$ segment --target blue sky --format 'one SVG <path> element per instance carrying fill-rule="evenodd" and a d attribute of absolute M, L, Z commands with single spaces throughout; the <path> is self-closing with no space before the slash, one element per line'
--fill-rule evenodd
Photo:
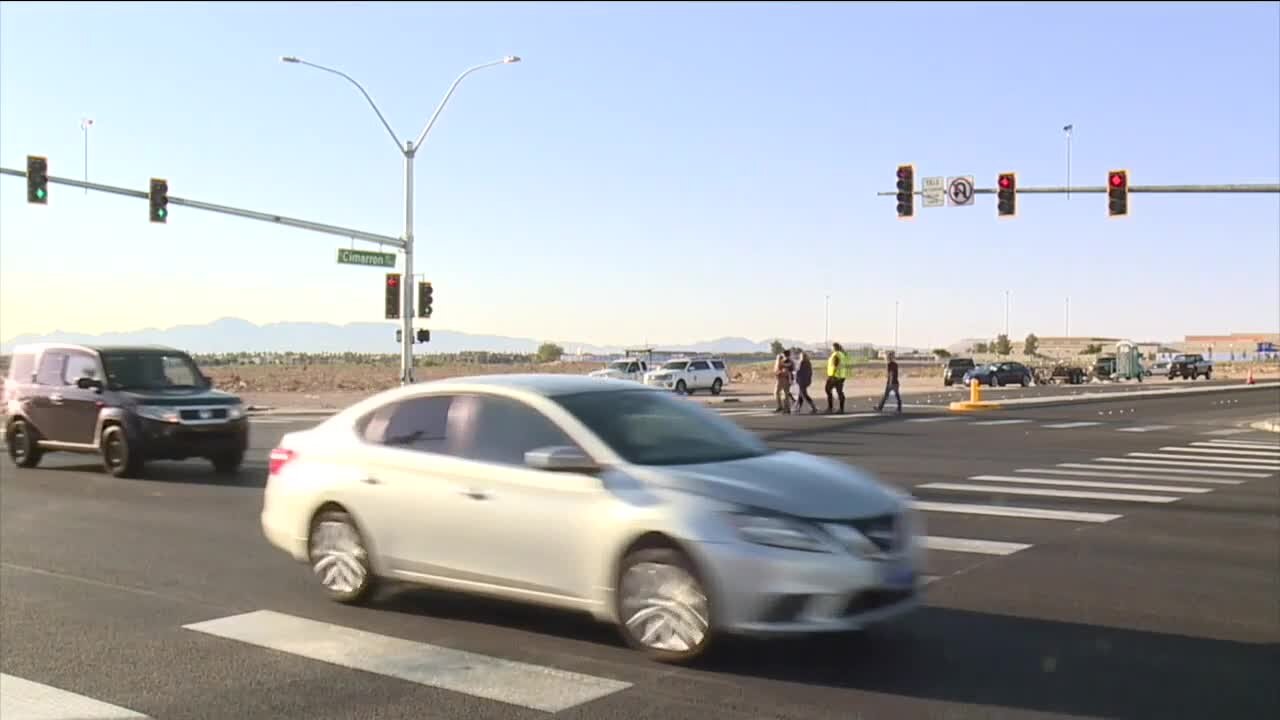
<path fill-rule="evenodd" d="M 897 163 L 915 162 L 918 176 L 973 174 L 988 188 L 999 171 L 1017 170 L 1021 186 L 1062 185 L 1066 170 L 1063 124 L 1074 124 L 1072 181 L 1100 186 L 1111 167 L 1128 167 L 1134 184 L 1276 182 L 1280 172 L 1280 5 L 1254 4 L 547 4 L 0 4 L 0 8 L 0 165 L 22 169 L 27 154 L 46 155 L 53 176 L 83 176 L 83 117 L 89 117 L 89 176 L 92 181 L 144 189 L 150 176 L 168 178 L 171 194 L 399 236 L 403 220 L 402 157 L 356 90 L 338 77 L 277 60 L 286 53 L 341 69 L 363 82 L 401 138 L 416 136 L 454 77 L 467 66 L 517 53 L 525 62 L 478 71 L 463 82 L 417 157 L 415 266 L 435 284 L 435 328 L 606 343 L 690 341 L 728 335 L 823 338 L 823 295 L 831 294 L 831 335 L 850 340 L 892 342 L 894 301 L 901 300 L 901 343 L 934 346 L 1003 329 L 1005 289 L 1012 291 L 1011 334 L 1061 335 L 1069 295 L 1072 333 L 1174 339 L 1189 333 L 1280 330 L 1280 197 L 1133 195 L 1131 218 L 1108 221 L 1102 195 L 1023 196 L 1015 221 L 997 221 L 992 197 L 979 197 L 976 207 L 920 210 L 914 223 L 897 222 L 889 191 Z M 241 317 L 257 322 L 382 320 L 381 270 L 336 265 L 339 238 L 175 207 L 166 226 L 149 224 L 145 202 L 54 185 L 48 207 L 28 206 L 21 178 L 0 177 L 0 333 L 125 330 Z"/>

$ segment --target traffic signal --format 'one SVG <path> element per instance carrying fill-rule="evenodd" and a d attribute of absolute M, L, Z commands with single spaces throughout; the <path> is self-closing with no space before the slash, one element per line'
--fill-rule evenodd
<path fill-rule="evenodd" d="M 1128 196 L 1129 190 L 1127 170 L 1113 170 L 1109 172 L 1107 192 L 1108 196 L 1108 217 L 1128 216 Z"/>
<path fill-rule="evenodd" d="M 385 280 L 385 319 L 400 319 L 400 279 L 401 277 L 399 273 L 387 273 Z"/>
<path fill-rule="evenodd" d="M 416 331 L 416 338 L 417 342 L 425 343 L 430 341 L 430 331 L 427 329 L 420 329 Z"/>
<path fill-rule="evenodd" d="M 418 316 L 422 318 L 430 318 L 433 312 L 432 305 L 433 299 L 432 295 L 433 291 L 431 282 L 427 281 L 420 281 L 418 289 Z"/>
<path fill-rule="evenodd" d="M 997 201 L 998 217 L 1012 217 L 1017 215 L 1016 197 L 1017 181 L 1015 173 L 1008 172 L 998 174 L 997 187 Z"/>
<path fill-rule="evenodd" d="M 897 170 L 897 216 L 901 219 L 914 217 L 914 167 L 908 164 L 899 166 Z"/>
<path fill-rule="evenodd" d="M 162 179 L 152 178 L 150 182 L 149 200 L 150 206 L 150 221 L 154 223 L 167 223 L 168 188 L 167 181 Z"/>
<path fill-rule="evenodd" d="M 47 158 L 39 156 L 27 156 L 27 171 L 28 203 L 47 204 L 48 192 L 47 188 L 48 182 Z"/>

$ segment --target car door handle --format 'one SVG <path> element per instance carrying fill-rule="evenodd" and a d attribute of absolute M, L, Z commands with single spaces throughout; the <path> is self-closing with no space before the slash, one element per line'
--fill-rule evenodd
<path fill-rule="evenodd" d="M 361 479 L 362 483 L 370 485 L 377 485 L 381 483 L 377 478 L 371 477 L 366 477 Z"/>
<path fill-rule="evenodd" d="M 462 495 L 474 500 L 485 500 L 489 498 L 489 493 L 479 490 L 469 489 L 467 490 L 460 491 Z"/>

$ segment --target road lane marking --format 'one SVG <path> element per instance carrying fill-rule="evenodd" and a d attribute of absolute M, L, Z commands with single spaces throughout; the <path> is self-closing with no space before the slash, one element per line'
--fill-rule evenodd
<path fill-rule="evenodd" d="M 983 426 L 1019 424 L 1031 422 L 1031 420 L 1025 419 L 1004 419 L 1000 420 L 976 421 L 969 424 Z"/>
<path fill-rule="evenodd" d="M 1182 453 L 1195 453 L 1220 456 L 1242 456 L 1250 458 L 1256 458 L 1271 459 L 1280 458 L 1280 450 L 1264 450 L 1212 447 L 1165 446 L 1158 449 L 1162 451 L 1170 451 Z"/>
<path fill-rule="evenodd" d="M 1274 473 L 1238 472 L 1219 470 L 1213 470 L 1161 467 L 1151 467 L 1134 464 L 1127 465 L 1097 465 L 1085 463 L 1059 463 L 1057 467 L 1098 470 L 1119 470 L 1127 472 L 1160 473 L 1182 475 L 1191 475 L 1199 477 L 1222 477 L 1259 479 L 1268 477 Z M 1123 463 L 1125 459 L 1119 458 L 1112 458 L 1116 463 Z"/>
<path fill-rule="evenodd" d="M 1159 464 L 1184 465 L 1190 468 L 1218 468 L 1224 470 L 1238 469 L 1249 470 L 1280 470 L 1280 462 L 1269 460 L 1255 460 L 1250 457 L 1204 457 L 1170 454 L 1166 452 L 1126 452 L 1125 457 L 1148 457 L 1152 460 L 1144 460 L 1148 465 L 1155 461 Z"/>
<path fill-rule="evenodd" d="M 1266 450 L 1280 450 L 1280 442 L 1268 443 L 1261 442 L 1225 441 L 1210 441 L 1206 442 L 1193 442 L 1192 445 L 1229 449 Z"/>
<path fill-rule="evenodd" d="M 1009 555 L 1031 547 L 1031 544 L 933 536 L 922 537 L 922 543 L 926 549 L 940 551 L 995 555 Z"/>
<path fill-rule="evenodd" d="M 1272 470 L 1271 466 L 1237 465 L 1226 466 L 1217 463 L 1184 461 L 1161 459 L 1150 459 L 1135 457 L 1114 458 L 1110 457 L 1093 458 L 1096 461 L 1112 463 L 1122 463 L 1192 467 L 1206 467 L 1224 470 L 1228 467 L 1245 470 Z"/>
<path fill-rule="evenodd" d="M 1209 431 L 1200 434 L 1207 436 L 1228 436 L 1251 432 L 1251 429 L 1237 428 L 1225 428 L 1217 430 Z"/>
<path fill-rule="evenodd" d="M 1117 429 L 1117 432 L 1124 432 L 1143 433 L 1169 429 L 1173 426 L 1165 425 L 1151 425 L 1149 426 L 1140 426 Z"/>
<path fill-rule="evenodd" d="M 1058 478 L 1035 478 L 1016 476 L 981 475 L 968 478 L 970 480 L 997 482 L 1022 483 L 1026 484 L 1123 490 L 1163 492 L 1181 492 L 1199 494 L 1211 492 L 1212 488 L 1181 487 L 1127 483 L 1120 483 L 1105 481 L 1070 480 Z"/>
<path fill-rule="evenodd" d="M 1104 523 L 1123 517 L 1123 515 L 1091 512 L 1069 511 L 998 505 L 989 505 L 927 501 L 915 501 L 913 505 L 916 509 L 927 512 L 941 512 L 961 514 L 1053 520 L 1096 523 Z"/>
<path fill-rule="evenodd" d="M 482 655 L 378 634 L 265 610 L 260 610 L 182 626 L 187 629 L 357 670 L 389 676 L 423 685 L 466 694 L 551 713 L 557 712 L 616 693 L 630 687 L 630 683 Z"/>
<path fill-rule="evenodd" d="M 908 420 L 907 422 L 920 423 L 929 423 L 950 421 L 960 419 L 958 416 L 940 416 L 939 417 L 921 418 L 916 418 Z"/>
<path fill-rule="evenodd" d="M 0 674 L 0 717 L 4 720 L 148 720 L 148 716 L 129 709 L 103 702 L 81 695 L 6 674 Z"/>
<path fill-rule="evenodd" d="M 1009 487 L 997 487 L 986 485 L 942 482 L 944 483 L 929 483 L 917 486 L 923 489 L 947 490 L 952 491 L 1052 497 L 1155 503 L 1167 503 L 1177 501 L 1178 497 L 1173 496 L 1141 495 L 1064 490 L 1055 490 L 1039 488 Z"/>
<path fill-rule="evenodd" d="M 1244 484 L 1244 480 L 1231 480 L 1215 478 L 1195 477 L 1173 477 L 1165 475 L 1159 476 L 1144 475 L 1140 473 L 1128 472 L 1112 472 L 1085 470 L 1030 469 L 1018 469 L 1014 472 L 1087 477 L 1095 477 L 1129 479 L 1135 479 L 1165 482 L 1194 482 L 1203 484 L 1234 485 Z M 1165 472 L 1165 470 L 1157 468 L 1145 468 L 1141 470 Z M 1116 467 L 1121 470 L 1126 468 Z"/>
<path fill-rule="evenodd" d="M 1078 422 L 1071 422 L 1045 425 L 1042 427 L 1050 429 L 1070 429 L 1074 428 L 1101 425 L 1101 422 L 1091 421 L 1082 421 Z"/>

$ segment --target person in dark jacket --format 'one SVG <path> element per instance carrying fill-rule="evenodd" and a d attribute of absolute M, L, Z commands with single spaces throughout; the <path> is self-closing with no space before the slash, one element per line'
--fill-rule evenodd
<path fill-rule="evenodd" d="M 798 389 L 796 401 L 796 413 L 800 412 L 807 400 L 810 407 L 810 414 L 817 414 L 816 406 L 808 391 L 813 379 L 813 370 L 811 360 L 807 352 L 797 348 L 794 353 L 797 368 L 795 378 Z"/>

